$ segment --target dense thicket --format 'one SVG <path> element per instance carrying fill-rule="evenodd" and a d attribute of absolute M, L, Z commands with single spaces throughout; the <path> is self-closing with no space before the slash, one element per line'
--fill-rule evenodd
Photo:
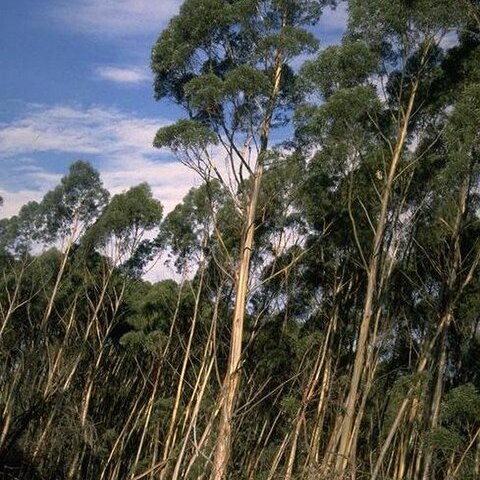
<path fill-rule="evenodd" d="M 84 161 L 75 162 L 61 182 L 40 201 L 27 203 L 15 217 L 0 221 L 0 477 L 16 479 L 269 479 L 473 480 L 480 478 L 480 12 L 475 0 L 349 0 L 349 25 L 340 44 L 319 49 L 311 27 L 332 2 L 308 0 L 187 0 L 152 49 L 156 99 L 169 98 L 185 110 L 185 118 L 159 131 L 153 144 L 170 148 L 187 167 L 194 168 L 204 181 L 164 218 L 162 206 L 145 183 L 110 198 L 97 171 Z M 141 278 L 159 255 L 168 256 L 178 272 L 177 279 L 151 283 Z"/>

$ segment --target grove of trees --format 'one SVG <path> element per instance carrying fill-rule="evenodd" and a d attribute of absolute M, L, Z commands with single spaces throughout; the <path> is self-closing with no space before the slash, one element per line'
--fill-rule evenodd
<path fill-rule="evenodd" d="M 152 48 L 155 99 L 177 103 L 185 117 L 157 132 L 153 146 L 168 149 L 203 180 L 167 216 L 146 182 L 111 197 L 98 173 L 87 161 L 75 161 L 59 184 L 39 201 L 25 204 L 17 215 L 0 222 L 0 478 L 31 480 L 188 480 L 480 480 L 480 3 L 476 0 L 348 0 L 348 25 L 340 44 L 323 47 L 318 22 L 323 10 L 336 7 L 336 0 L 186 0 Z M 175 278 L 154 283 L 144 280 L 144 271 L 162 255 L 178 270 Z"/>

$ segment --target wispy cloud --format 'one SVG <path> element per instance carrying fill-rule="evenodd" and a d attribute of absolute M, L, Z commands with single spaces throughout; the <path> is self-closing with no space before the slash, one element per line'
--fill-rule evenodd
<path fill-rule="evenodd" d="M 119 193 L 126 190 L 131 186 L 146 181 L 151 186 L 153 195 L 161 200 L 166 212 L 171 211 L 182 199 L 191 187 L 200 185 L 201 181 L 195 173 L 183 164 L 174 161 L 166 162 L 158 162 L 142 157 L 135 158 L 117 158 L 107 167 L 100 170 L 106 187 L 113 193 Z"/>
<path fill-rule="evenodd" d="M 76 153 L 107 156 L 129 153 L 153 153 L 152 140 L 157 129 L 167 122 L 161 119 L 138 117 L 127 114 L 116 109 L 97 106 L 85 108 L 62 105 L 47 107 L 37 105 L 30 109 L 23 117 L 8 124 L 0 125 L 0 150 L 3 156 L 9 156 L 42 152 L 55 152 Z"/>
<path fill-rule="evenodd" d="M 140 67 L 126 67 L 104 66 L 99 66 L 95 68 L 95 76 L 104 80 L 120 84 L 133 85 L 141 84 L 151 79 L 151 77 L 146 70 Z"/>
<path fill-rule="evenodd" d="M 156 130 L 167 123 L 164 119 L 140 117 L 114 109 L 97 106 L 86 108 L 63 105 L 41 107 L 37 105 L 25 112 L 24 116 L 8 124 L 0 125 L 0 161 L 5 168 L 4 174 L 0 179 L 0 190 L 5 199 L 5 206 L 0 212 L 0 216 L 6 216 L 16 212 L 21 205 L 29 200 L 36 199 L 57 183 L 60 177 L 57 173 L 51 171 L 52 165 L 43 160 L 45 153 L 59 154 L 66 159 L 62 163 L 63 171 L 67 170 L 69 163 L 79 157 L 92 161 L 98 166 L 106 187 L 114 194 L 146 180 L 151 185 L 154 195 L 161 200 L 167 211 L 172 209 L 192 186 L 200 183 L 195 174 L 183 165 L 175 161 L 167 152 L 154 149 L 151 144 Z"/>
<path fill-rule="evenodd" d="M 0 156 L 0 162 L 2 166 L 2 175 L 0 183 L 0 195 L 4 200 L 4 204 L 0 209 L 0 218 L 9 217 L 16 214 L 24 204 L 33 200 L 39 201 L 45 191 L 52 188 L 57 185 L 61 177 L 58 173 L 48 171 L 36 163 L 34 159 L 26 157 L 19 157 L 12 159 L 5 159 Z"/>
<path fill-rule="evenodd" d="M 82 33 L 101 35 L 120 35 L 143 34 L 161 30 L 172 16 L 177 12 L 182 0 L 58 0 L 53 3 L 52 15 L 64 25 Z"/>
<path fill-rule="evenodd" d="M 8 218 L 12 216 L 17 214 L 21 207 L 30 201 L 38 201 L 42 198 L 43 192 L 36 190 L 27 190 L 29 189 L 15 191 L 7 190 L 0 187 L 0 195 L 4 200 L 4 205 L 0 209 L 0 218 Z"/>

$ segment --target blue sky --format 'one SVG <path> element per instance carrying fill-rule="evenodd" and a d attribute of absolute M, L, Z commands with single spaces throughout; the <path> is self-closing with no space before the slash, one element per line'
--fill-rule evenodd
<path fill-rule="evenodd" d="M 0 9 L 0 165 L 0 193 L 5 201 L 0 216 L 11 216 L 28 200 L 37 200 L 58 182 L 72 161 L 79 159 L 87 160 L 100 170 L 105 185 L 115 194 L 143 181 L 149 182 L 156 197 L 170 210 L 192 186 L 200 183 L 195 174 L 174 160 L 169 153 L 156 150 L 151 146 L 156 129 L 177 119 L 181 113 L 169 102 L 155 102 L 152 95 L 152 76 L 149 70 L 150 50 L 160 32 L 178 10 L 181 0 L 1 0 Z M 318 29 L 323 46 L 338 41 L 345 24 L 345 8 L 340 8 L 335 12 L 327 11 Z"/>

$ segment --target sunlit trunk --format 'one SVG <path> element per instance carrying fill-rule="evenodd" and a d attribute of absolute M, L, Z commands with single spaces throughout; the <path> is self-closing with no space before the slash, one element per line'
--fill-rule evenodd
<path fill-rule="evenodd" d="M 264 156 L 267 152 L 269 138 L 273 114 L 280 90 L 283 62 L 283 55 L 279 50 L 276 55 L 275 66 L 273 73 L 273 86 L 269 106 L 260 128 L 260 151 L 253 174 L 251 191 L 246 209 L 240 248 L 240 256 L 235 281 L 236 285 L 228 365 L 220 400 L 221 408 L 219 424 L 214 451 L 211 480 L 223 480 L 226 475 L 230 454 L 232 438 L 234 409 L 236 404 L 241 377 L 242 346 L 246 308 L 250 276 L 250 265 L 254 244 L 256 225 L 255 219 L 264 170 Z M 284 17 L 282 26 L 286 27 L 286 21 Z"/>

